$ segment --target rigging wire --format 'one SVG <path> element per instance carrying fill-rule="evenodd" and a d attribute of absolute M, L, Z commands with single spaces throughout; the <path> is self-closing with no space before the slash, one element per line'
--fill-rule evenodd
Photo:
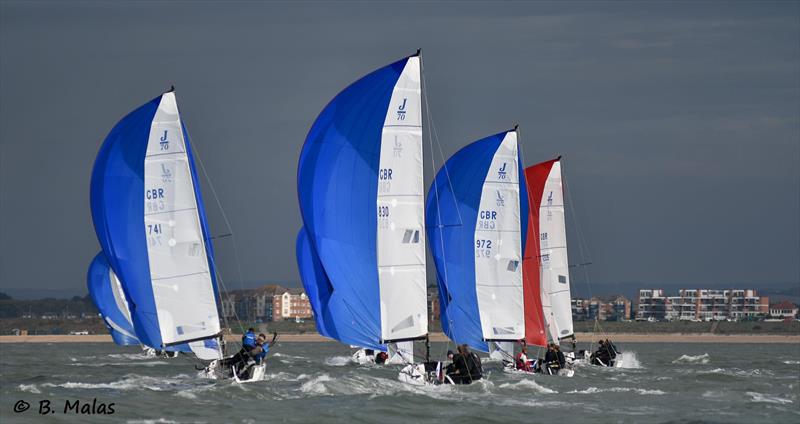
<path fill-rule="evenodd" d="M 196 157 L 214 199 L 217 205 L 232 241 L 234 257 L 240 283 L 243 289 L 243 281 L 236 240 L 232 227 L 211 179 L 207 172 L 201 157 L 199 150 L 196 145 L 192 147 L 197 153 Z M 219 284 L 224 292 L 227 294 L 230 292 L 217 266 L 216 260 L 212 255 L 211 259 L 214 265 L 215 271 Z M 240 330 L 244 334 L 244 328 L 234 306 L 232 313 Z M 226 315 L 222 313 L 222 318 L 226 327 L 230 327 Z M 222 296 L 220 296 L 220 303 L 222 308 Z M 224 346 L 224 334 L 221 338 Z M 186 128 L 187 138 L 189 133 L 188 128 Z"/>
<path fill-rule="evenodd" d="M 452 182 L 447 168 L 446 161 L 443 151 L 433 120 L 431 109 L 428 102 L 428 86 L 427 79 L 425 75 L 423 61 L 420 59 L 420 69 L 422 84 L 422 91 L 428 125 L 428 136 L 431 155 L 431 164 L 434 188 L 436 199 L 437 216 L 439 221 L 438 230 L 441 234 L 443 228 L 438 185 L 436 170 L 436 156 L 433 148 L 435 142 L 438 147 L 439 152 L 442 159 L 442 166 L 445 172 L 451 192 L 454 192 Z M 443 283 L 445 288 L 449 293 L 447 268 L 445 264 L 443 272 L 444 276 Z M 442 255 L 445 255 L 444 243 L 442 234 L 439 235 L 440 243 Z M 449 339 L 440 355 L 440 357 L 449 349 L 451 340 Z M 459 225 L 463 225 L 459 209 L 456 207 L 458 213 Z M 439 292 L 437 282 L 437 294 L 441 300 L 442 296 Z M 450 321 L 450 326 L 454 326 L 454 322 Z M 442 306 L 440 301 L 440 311 Z"/>
<path fill-rule="evenodd" d="M 590 251 L 583 232 L 578 222 L 573 199 L 571 193 L 570 186 L 567 181 L 566 174 L 562 168 L 561 176 L 563 183 L 564 191 L 567 197 L 566 201 L 569 205 L 569 209 L 576 235 L 578 239 L 578 247 L 581 264 L 591 264 L 592 262 L 590 255 Z M 577 268 L 582 268 L 584 279 L 589 296 L 590 302 L 593 297 L 592 285 L 589 273 L 588 266 L 580 266 Z M 593 341 L 598 328 L 599 328 L 598 316 L 595 316 L 595 325 L 593 328 L 589 348 L 590 353 L 593 347 Z M 599 308 L 598 313 L 599 316 Z"/>

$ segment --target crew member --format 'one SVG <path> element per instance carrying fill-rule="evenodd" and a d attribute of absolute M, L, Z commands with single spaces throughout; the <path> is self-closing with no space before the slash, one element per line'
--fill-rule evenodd
<path fill-rule="evenodd" d="M 527 352 L 527 346 L 522 346 L 521 350 L 516 359 L 516 369 L 528 372 L 531 372 L 531 367 L 528 361 Z"/>
<path fill-rule="evenodd" d="M 251 327 L 242 337 L 242 347 L 245 352 L 248 352 L 253 349 L 256 345 L 256 337 L 254 328 Z"/>

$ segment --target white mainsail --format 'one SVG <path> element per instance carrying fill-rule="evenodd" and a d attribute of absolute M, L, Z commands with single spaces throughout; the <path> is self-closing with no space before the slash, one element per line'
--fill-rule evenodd
<path fill-rule="evenodd" d="M 520 199 L 517 131 L 508 131 L 494 156 L 482 187 L 480 205 L 474 236 L 475 260 L 475 280 L 482 332 L 484 340 L 519 340 L 525 337 L 522 274 L 521 262 L 522 258 L 520 215 Z"/>
<path fill-rule="evenodd" d="M 174 93 L 169 91 L 163 95 L 151 126 L 145 161 L 145 196 L 144 229 L 147 241 L 149 266 L 162 341 L 165 345 L 216 336 L 221 331 L 213 284 L 201 227 L 195 190 L 181 122 Z"/>
<path fill-rule="evenodd" d="M 422 136 L 420 58 L 415 56 L 409 58 L 402 73 L 393 89 L 382 132 L 378 180 L 377 211 L 378 217 L 377 244 L 381 323 L 381 338 L 386 341 L 423 337 L 428 331 L 424 207 L 424 196 Z"/>

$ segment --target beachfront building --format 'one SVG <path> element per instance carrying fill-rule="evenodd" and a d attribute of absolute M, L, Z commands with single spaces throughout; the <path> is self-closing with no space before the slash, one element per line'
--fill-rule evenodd
<path fill-rule="evenodd" d="M 269 284 L 255 289 L 241 290 L 235 290 L 224 295 L 221 301 L 222 316 L 228 319 L 236 319 L 247 322 L 270 322 L 278 320 L 307 318 L 311 316 L 310 305 L 303 289 L 288 289 L 282 286 L 274 284 Z"/>
<path fill-rule="evenodd" d="M 663 289 L 643 289 L 639 291 L 637 305 L 636 320 L 657 321 L 661 321 L 666 319 L 666 307 L 667 299 Z"/>
<path fill-rule="evenodd" d="M 297 289 L 286 289 L 281 293 L 273 295 L 273 305 L 272 309 L 273 321 L 293 319 L 298 321 L 313 317 L 309 300 L 303 289 Z"/>
<path fill-rule="evenodd" d="M 631 301 L 622 296 L 612 296 L 610 297 L 593 297 L 590 299 L 572 299 L 572 312 L 574 321 L 596 320 L 605 321 L 621 321 L 630 319 L 631 309 Z"/>
<path fill-rule="evenodd" d="M 685 320 L 696 321 L 739 320 L 754 319 L 766 316 L 768 312 L 768 297 L 760 296 L 752 289 L 717 290 L 713 289 L 680 289 L 677 296 L 666 296 L 662 289 L 641 289 L 639 293 L 639 301 L 637 305 L 637 320 L 663 320 L 670 321 Z"/>
<path fill-rule="evenodd" d="M 769 310 L 769 315 L 774 318 L 793 319 L 798 315 L 798 306 L 788 301 L 783 301 L 776 304 L 770 305 Z"/>

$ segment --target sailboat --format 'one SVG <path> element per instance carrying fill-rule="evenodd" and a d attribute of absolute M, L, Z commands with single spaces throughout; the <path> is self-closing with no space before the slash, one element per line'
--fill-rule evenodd
<path fill-rule="evenodd" d="M 370 352 L 388 352 L 388 362 L 406 363 L 414 361 L 413 342 L 427 338 L 428 330 L 427 312 L 422 130 L 421 58 L 419 52 L 376 70 L 351 84 L 330 101 L 314 122 L 303 146 L 298 165 L 298 195 L 303 224 L 297 239 L 297 261 L 304 287 L 309 297 L 318 330 L 322 335 L 357 348 L 354 359 L 359 362 L 374 361 L 378 357 Z"/>
<path fill-rule="evenodd" d="M 224 376 L 229 372 L 218 365 L 223 357 L 223 345 L 218 303 L 214 256 L 189 138 L 179 113 L 174 89 L 140 106 L 118 122 L 105 139 L 95 161 L 91 182 L 91 208 L 95 231 L 108 264 L 120 283 L 127 303 L 135 335 L 142 344 L 160 350 L 169 350 L 186 344 L 192 355 L 210 365 L 206 368 L 208 376 Z M 253 378 L 263 373 L 263 365 L 254 369 Z"/>
<path fill-rule="evenodd" d="M 528 237 L 528 197 L 522 166 L 516 127 L 469 144 L 449 158 L 439 171 L 429 192 L 426 207 L 429 243 L 436 268 L 443 332 L 457 344 L 465 344 L 474 350 L 499 354 L 529 337 L 533 340 L 542 339 L 543 333 L 540 315 L 527 311 L 538 292 L 523 275 L 524 248 Z M 441 374 L 441 365 L 406 369 L 407 381 L 434 384 L 449 381 Z M 538 319 L 538 324 L 528 324 Z"/>
<path fill-rule="evenodd" d="M 545 340 L 558 346 L 562 340 L 570 337 L 574 340 L 571 306 L 569 272 L 565 223 L 564 199 L 559 158 L 554 159 L 526 168 L 524 177 L 527 182 L 528 197 L 530 201 L 529 218 L 528 254 L 525 261 L 526 277 L 533 282 L 534 290 L 539 290 L 539 295 L 532 298 L 530 311 L 542 317 L 535 320 L 539 323 L 537 339 L 525 338 L 529 345 L 544 346 Z M 567 367 L 557 371 L 559 375 L 566 376 L 575 375 L 568 361 Z M 552 369 L 548 367 L 536 367 L 540 372 L 553 373 Z M 568 360 L 574 359 L 574 342 L 572 351 L 565 354 Z M 507 369 L 515 369 L 514 362 L 507 362 Z M 546 327 L 547 338 L 543 337 L 545 332 L 543 327 Z"/>

